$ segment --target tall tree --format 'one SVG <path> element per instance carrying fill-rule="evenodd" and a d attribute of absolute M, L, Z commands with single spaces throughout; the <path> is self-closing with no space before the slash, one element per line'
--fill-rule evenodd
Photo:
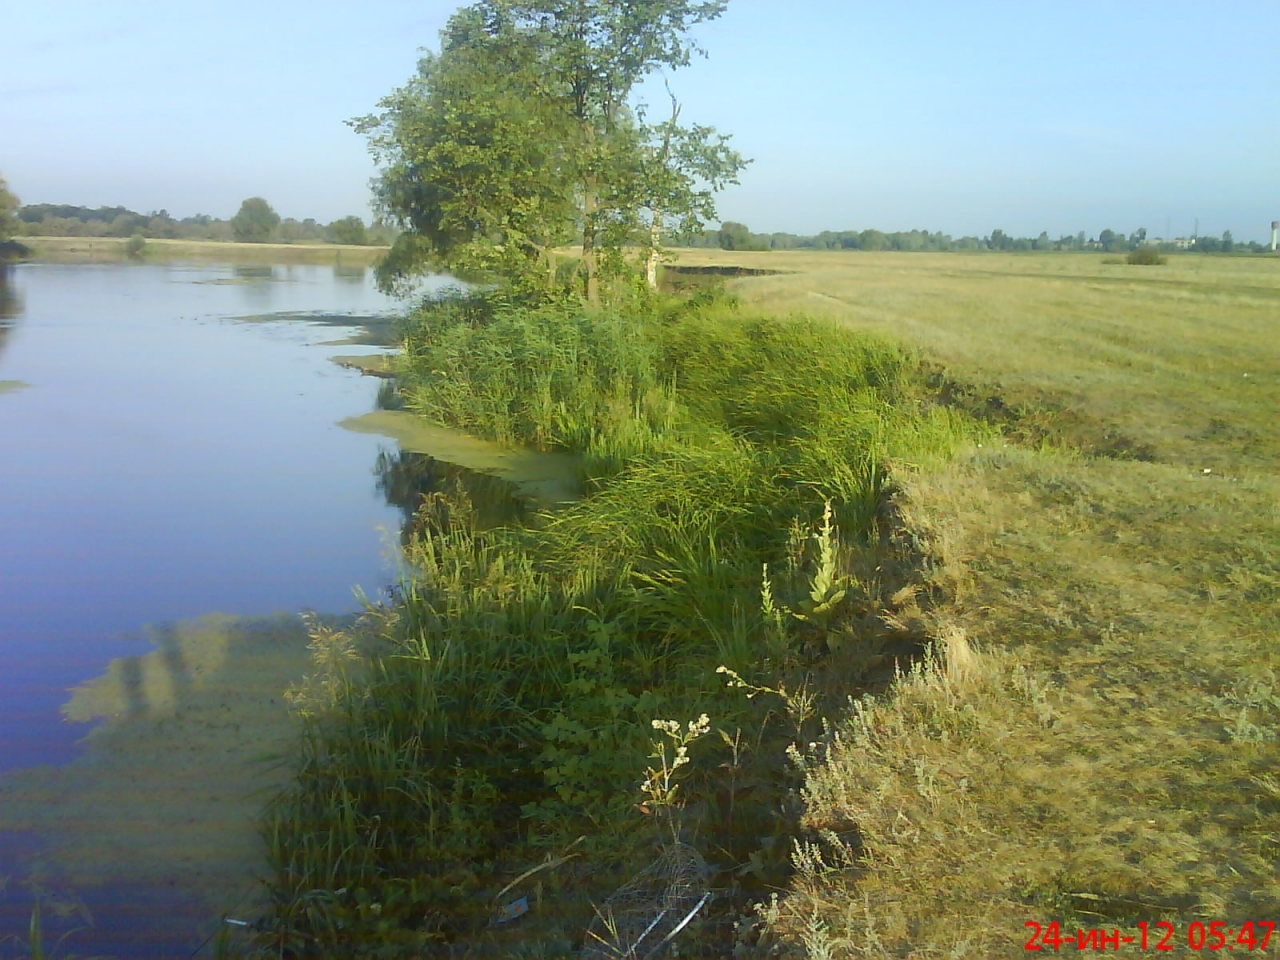
<path fill-rule="evenodd" d="M 280 222 L 280 217 L 262 197 L 254 197 L 244 200 L 238 212 L 230 221 L 235 239 L 240 242 L 252 242 L 259 243 L 268 241 Z"/>
<path fill-rule="evenodd" d="M 636 238 L 642 210 L 649 210 L 648 236 L 655 223 L 706 212 L 705 187 L 730 181 L 742 163 L 709 128 L 645 127 L 627 104 L 635 84 L 654 69 L 686 65 L 696 48 L 686 35 L 694 24 L 720 16 L 728 0 L 482 0 L 457 12 L 443 32 L 441 55 L 424 57 L 414 80 L 380 104 L 383 112 L 353 121 L 385 168 L 374 186 L 381 214 L 405 229 L 383 267 L 387 282 L 423 266 L 473 266 L 527 279 L 536 262 L 551 283 L 555 269 L 553 248 L 575 234 L 582 245 L 583 292 L 592 303 L 599 300 L 600 250 Z"/>
<path fill-rule="evenodd" d="M 686 35 L 693 25 L 720 17 L 727 5 L 725 0 L 483 0 L 475 6 L 495 21 L 509 23 L 536 36 L 545 53 L 542 95 L 566 114 L 576 132 L 576 169 L 581 218 L 581 239 L 587 301 L 599 302 L 598 243 L 602 227 L 612 213 L 607 200 L 609 174 L 616 160 L 614 134 L 625 119 L 627 102 L 636 83 L 661 66 L 674 69 L 688 64 L 697 47 Z"/>
<path fill-rule="evenodd" d="M 575 213 L 565 147 L 569 132 L 562 116 L 534 93 L 540 82 L 542 53 L 530 37 L 518 34 L 508 24 L 485 20 L 478 8 L 465 8 L 454 15 L 442 33 L 440 55 L 425 54 L 409 82 L 379 103 L 380 112 L 350 121 L 356 131 L 369 136 L 370 149 L 382 169 L 373 186 L 379 215 L 402 230 L 379 269 L 380 284 L 392 289 L 424 270 L 444 270 L 471 279 L 505 278 L 519 287 L 554 283 L 554 247 L 571 239 Z"/>
<path fill-rule="evenodd" d="M 716 133 L 714 128 L 696 125 L 688 128 L 679 126 L 680 105 L 668 87 L 671 104 L 670 120 L 656 126 L 642 128 L 646 144 L 641 153 L 641 192 L 638 204 L 649 212 L 648 231 L 642 232 L 641 246 L 645 250 L 646 282 L 650 289 L 657 289 L 657 267 L 662 254 L 661 237 L 664 227 L 672 227 L 676 233 L 686 236 L 701 232 L 704 223 L 717 217 L 714 194 L 729 184 L 738 182 L 738 175 L 748 162 L 728 146 L 728 137 Z"/>

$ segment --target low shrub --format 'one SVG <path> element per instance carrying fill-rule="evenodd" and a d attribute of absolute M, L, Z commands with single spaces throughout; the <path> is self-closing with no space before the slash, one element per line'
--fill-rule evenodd
<path fill-rule="evenodd" d="M 1127 254 L 1125 260 L 1129 265 L 1163 265 L 1167 263 L 1167 258 L 1154 247 L 1145 246 L 1136 248 Z"/>

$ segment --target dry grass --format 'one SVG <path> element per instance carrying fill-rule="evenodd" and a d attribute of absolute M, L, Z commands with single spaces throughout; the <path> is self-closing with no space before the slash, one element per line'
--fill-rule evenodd
<path fill-rule="evenodd" d="M 369 265 L 377 261 L 389 248 L 384 247 L 329 244 L 289 244 L 149 239 L 145 243 L 143 259 L 191 259 L 223 262 L 322 263 L 346 262 L 355 265 Z M 128 238 L 43 237 L 22 237 L 22 242 L 32 250 L 35 259 L 64 262 L 105 261 L 122 261 L 129 258 L 125 248 Z"/>
<path fill-rule="evenodd" d="M 774 311 L 824 308 L 856 326 L 897 333 L 944 369 L 951 398 L 1004 423 L 1009 435 L 1041 443 L 975 450 L 944 469 L 902 478 L 902 513 L 932 557 L 935 629 L 951 655 L 900 680 L 893 696 L 855 709 L 808 770 L 807 821 L 820 841 L 798 852 L 796 889 L 778 908 L 775 928 L 784 943 L 813 956 L 992 957 L 1022 955 L 1025 921 L 1135 931 L 1137 921 L 1172 920 L 1181 956 L 1190 922 L 1275 920 L 1280 898 L 1276 867 L 1280 829 L 1280 690 L 1280 615 L 1280 439 L 1274 425 L 1280 401 L 1280 261 L 1183 256 L 1158 269 L 1105 265 L 1093 256 L 733 255 L 733 262 L 797 272 L 733 282 L 740 297 Z"/>
<path fill-rule="evenodd" d="M 1280 401 L 1280 258 L 1176 256 L 1165 266 L 1149 268 L 1107 263 L 1095 255 L 899 254 L 785 252 L 732 254 L 700 250 L 680 252 L 681 265 L 725 263 L 790 272 L 732 281 L 729 288 L 762 312 L 824 314 L 914 345 L 972 390 L 972 400 L 985 405 L 988 396 L 1025 415 L 1024 433 L 1037 439 L 1043 435 L 1107 452 L 1183 463 L 1198 469 L 1273 468 L 1280 460 L 1280 444 L 1267 442 Z M 978 410 L 1004 416 L 1006 410 Z"/>

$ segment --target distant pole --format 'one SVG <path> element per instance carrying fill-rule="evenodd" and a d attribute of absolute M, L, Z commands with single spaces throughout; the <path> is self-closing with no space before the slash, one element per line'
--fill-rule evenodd
<path fill-rule="evenodd" d="M 1198 239 L 1199 222 L 1197 217 L 1194 222 L 1193 236 L 1192 240 Z"/>
<path fill-rule="evenodd" d="M 1273 253 L 1277 251 L 1277 240 L 1278 232 L 1280 232 L 1280 220 L 1271 221 L 1271 234 L 1270 249 Z"/>

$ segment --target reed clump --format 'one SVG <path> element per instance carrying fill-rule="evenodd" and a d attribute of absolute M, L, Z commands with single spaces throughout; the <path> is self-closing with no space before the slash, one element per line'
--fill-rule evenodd
<path fill-rule="evenodd" d="M 399 375 L 408 409 L 487 438 L 584 453 L 590 491 L 582 501 L 519 526 L 482 528 L 463 493 L 441 496 L 421 510 L 393 603 L 369 610 L 367 663 L 328 708 L 309 717 L 294 786 L 273 801 L 266 828 L 273 867 L 273 910 L 262 938 L 281 956 L 419 956 L 452 939 L 501 953 L 493 896 L 540 860 L 577 843 L 553 870 L 533 871 L 539 896 L 557 904 L 522 921 L 522 937 L 552 942 L 580 939 L 596 903 L 651 854 L 659 832 L 639 790 L 649 759 L 654 718 L 708 715 L 717 734 L 691 745 L 680 828 L 716 869 L 723 912 L 783 880 L 803 774 L 786 760 L 789 746 L 823 736 L 814 709 L 797 712 L 790 691 L 815 689 L 806 702 L 843 701 L 869 646 L 883 641 L 885 616 L 910 593 L 889 599 L 877 525 L 888 464 L 947 456 L 972 430 L 945 409 L 921 403 L 911 356 L 823 322 L 746 317 L 731 300 L 705 296 L 692 302 L 637 301 L 603 314 L 564 304 L 525 309 L 478 298 L 428 302 L 407 319 Z M 841 683 L 824 692 L 818 678 L 839 675 Z"/>

